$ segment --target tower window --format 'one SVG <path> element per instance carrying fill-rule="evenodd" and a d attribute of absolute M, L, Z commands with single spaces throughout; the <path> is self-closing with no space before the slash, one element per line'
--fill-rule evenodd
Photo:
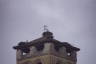
<path fill-rule="evenodd" d="M 24 53 L 23 51 L 23 55 L 26 55 L 28 53 Z"/>
<path fill-rule="evenodd" d="M 67 53 L 68 56 L 71 56 L 71 53 Z"/>

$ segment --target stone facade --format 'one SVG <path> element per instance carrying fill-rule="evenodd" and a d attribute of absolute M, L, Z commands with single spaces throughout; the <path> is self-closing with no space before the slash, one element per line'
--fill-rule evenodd
<path fill-rule="evenodd" d="M 16 49 L 16 56 L 17 64 L 76 64 L 77 60 L 77 51 L 78 51 L 81 49 L 74 47 L 68 43 L 66 42 L 61 42 L 57 40 L 56 41 L 53 37 L 53 34 L 50 32 L 44 32 L 42 37 L 32 41 L 28 42 L 21 42 L 17 45 L 19 46 L 15 46 L 12 48 Z"/>

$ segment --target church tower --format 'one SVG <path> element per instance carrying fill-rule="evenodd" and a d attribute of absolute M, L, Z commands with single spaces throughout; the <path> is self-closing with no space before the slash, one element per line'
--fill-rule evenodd
<path fill-rule="evenodd" d="M 17 64 L 76 64 L 77 60 L 77 51 L 81 50 L 80 49 L 76 47 L 73 46 L 67 42 L 61 42 L 55 39 L 54 40 L 53 34 L 52 32 L 46 31 L 44 33 L 43 31 L 42 37 L 39 38 L 29 42 L 22 42 L 18 43 L 18 45 L 13 47 L 15 50 L 16 48 L 16 58 Z"/>

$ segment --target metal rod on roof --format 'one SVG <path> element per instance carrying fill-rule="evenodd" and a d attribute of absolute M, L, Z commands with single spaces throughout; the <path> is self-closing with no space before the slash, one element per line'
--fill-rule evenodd
<path fill-rule="evenodd" d="M 45 32 L 49 31 L 47 27 L 49 26 L 45 25 L 44 26 L 44 32 Z"/>

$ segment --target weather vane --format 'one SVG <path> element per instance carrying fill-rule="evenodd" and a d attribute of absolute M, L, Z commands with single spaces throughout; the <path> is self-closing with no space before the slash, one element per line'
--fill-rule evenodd
<path fill-rule="evenodd" d="M 44 24 L 44 29 L 45 33 L 47 31 L 49 31 L 47 27 L 49 26 L 45 25 Z"/>

